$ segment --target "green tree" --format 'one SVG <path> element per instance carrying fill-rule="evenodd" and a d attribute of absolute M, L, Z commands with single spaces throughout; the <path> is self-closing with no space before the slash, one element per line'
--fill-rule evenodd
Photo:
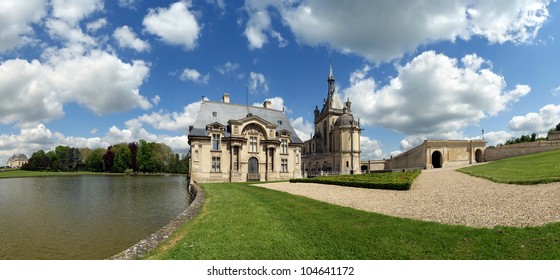
<path fill-rule="evenodd" d="M 96 149 L 91 151 L 90 151 L 88 156 L 86 157 L 84 161 L 86 170 L 96 172 L 100 172 L 104 171 L 103 156 L 106 150 L 102 149 Z"/>
<path fill-rule="evenodd" d="M 143 139 L 139 141 L 138 156 L 137 154 L 138 160 L 138 167 L 140 172 L 152 173 L 156 171 L 155 164 L 153 160 L 154 156 L 154 147 L 153 143 L 149 143 Z"/>
<path fill-rule="evenodd" d="M 57 158 L 56 166 L 54 166 L 56 170 L 69 171 L 70 159 L 70 147 L 60 145 L 55 148 L 56 160 Z"/>
<path fill-rule="evenodd" d="M 37 171 L 38 170 L 44 170 L 51 169 L 52 162 L 45 152 L 42 150 L 40 150 L 34 153 L 33 153 L 31 157 L 28 161 L 28 163 L 21 169 Z"/>
<path fill-rule="evenodd" d="M 155 163 L 156 171 L 159 172 L 170 172 L 168 169 L 174 155 L 171 148 L 165 144 L 161 143 L 150 143 L 155 146 L 154 147 L 154 153 L 153 160 Z"/>
<path fill-rule="evenodd" d="M 132 142 L 128 144 L 128 147 L 131 153 L 131 166 L 130 166 L 134 173 L 137 173 L 138 171 L 138 143 L 136 142 Z"/>
<path fill-rule="evenodd" d="M 128 149 L 128 144 L 124 143 L 114 145 L 112 149 L 115 155 L 113 170 L 118 173 L 123 173 L 128 169 L 130 168 L 131 164 L 131 153 L 129 147 Z"/>

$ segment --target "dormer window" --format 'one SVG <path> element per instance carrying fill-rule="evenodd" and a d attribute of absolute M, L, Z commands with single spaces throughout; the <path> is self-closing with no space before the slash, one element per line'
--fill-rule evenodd
<path fill-rule="evenodd" d="M 212 134 L 212 149 L 213 151 L 217 151 L 221 150 L 220 143 L 220 139 L 221 135 L 219 134 Z"/>
<path fill-rule="evenodd" d="M 217 112 L 213 111 L 215 112 L 212 112 L 213 117 L 217 117 Z"/>

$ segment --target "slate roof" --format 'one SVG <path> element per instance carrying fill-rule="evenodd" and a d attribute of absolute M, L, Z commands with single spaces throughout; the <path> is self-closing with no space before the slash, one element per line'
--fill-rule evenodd
<path fill-rule="evenodd" d="M 291 123 L 283 111 L 261 107 L 250 106 L 220 102 L 206 101 L 202 101 L 197 117 L 192 129 L 189 133 L 189 135 L 196 136 L 208 136 L 206 129 L 206 125 L 217 122 L 227 127 L 229 120 L 238 120 L 246 118 L 248 113 L 261 118 L 272 124 L 277 125 L 276 130 L 278 132 L 284 130 L 291 132 L 291 143 L 302 144 L 303 142 L 298 136 L 291 124 Z M 230 133 L 226 133 L 226 137 L 230 137 Z M 214 117 L 213 112 L 217 112 Z"/>

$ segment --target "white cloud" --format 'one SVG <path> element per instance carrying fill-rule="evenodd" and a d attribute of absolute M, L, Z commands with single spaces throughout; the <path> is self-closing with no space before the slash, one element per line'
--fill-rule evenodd
<path fill-rule="evenodd" d="M 456 133 L 466 126 L 476 124 L 482 119 L 496 114 L 506 109 L 508 105 L 519 100 L 523 96 L 529 93 L 530 87 L 523 85 L 517 85 L 514 90 L 507 91 L 504 77 L 493 72 L 488 68 L 481 68 L 482 65 L 490 65 L 489 62 L 482 63 L 472 55 L 468 55 L 463 58 L 463 66 L 459 64 L 457 60 L 429 50 L 419 55 L 404 66 L 397 66 L 398 76 L 394 78 L 385 86 L 379 87 L 373 78 L 366 75 L 370 68 L 359 69 L 350 76 L 351 86 L 343 90 L 344 96 L 353 102 L 352 110 L 361 120 L 362 124 L 368 126 L 377 125 L 409 135 L 442 135 L 452 133 Z"/>
<path fill-rule="evenodd" d="M 77 24 L 72 24 L 66 21 L 58 19 L 51 18 L 46 21 L 47 32 L 48 32 L 52 39 L 60 39 L 65 40 L 67 44 L 71 45 L 74 44 L 82 46 L 87 46 L 89 47 L 97 45 L 96 41 L 90 36 L 86 34 L 81 30 Z M 77 47 L 76 45 L 71 47 Z"/>
<path fill-rule="evenodd" d="M 185 68 L 181 74 L 180 79 L 184 81 L 187 80 L 194 81 L 192 82 L 203 84 L 208 84 L 209 79 L 210 77 L 208 72 L 206 75 L 202 75 L 200 72 L 195 69 Z"/>
<path fill-rule="evenodd" d="M 98 114 L 123 111 L 138 107 L 148 109 L 152 106 L 147 99 L 139 94 L 139 89 L 149 72 L 149 66 L 142 61 L 134 61 L 130 64 L 124 62 L 115 56 L 101 51 L 92 51 L 89 55 L 60 59 L 53 58 L 54 63 L 42 63 L 36 60 L 30 62 L 19 59 L 12 59 L 0 63 L 0 99 L 10 101 L 0 103 L 0 123 L 25 126 L 59 118 L 64 115 L 63 105 L 68 103 L 75 102 Z"/>
<path fill-rule="evenodd" d="M 560 86 L 557 87 L 551 90 L 552 95 L 556 96 L 560 95 Z"/>
<path fill-rule="evenodd" d="M 314 131 L 314 124 L 304 120 L 303 117 L 299 117 L 295 119 L 290 119 L 290 121 L 296 133 L 299 137 L 301 140 L 305 141 L 309 140 L 311 135 Z"/>
<path fill-rule="evenodd" d="M 118 3 L 119 7 L 131 9 L 135 9 L 136 7 L 136 3 L 139 1 L 137 0 L 118 0 Z"/>
<path fill-rule="evenodd" d="M 55 119 L 64 116 L 63 103 L 55 92 L 50 90 L 51 86 L 50 77 L 53 77 L 53 69 L 47 66 L 42 65 L 39 61 L 35 60 L 30 62 L 19 59 L 8 60 L 0 64 L 0 99 L 7 102 L 0 102 L 0 123 L 5 124 L 9 124 L 16 123 L 23 124 L 36 122 L 45 119 Z"/>
<path fill-rule="evenodd" d="M 0 165 L 4 165 L 9 157 L 15 154 L 23 153 L 30 157 L 32 153 L 40 149 L 50 149 L 54 142 L 52 138 L 54 134 L 42 124 L 39 124 L 33 127 L 25 128 L 20 129 L 20 133 L 16 135 L 0 134 Z"/>
<path fill-rule="evenodd" d="M 265 77 L 262 73 L 250 72 L 250 76 L 248 82 L 248 88 L 251 93 L 255 94 L 261 92 L 263 93 L 267 93 L 269 89 L 268 84 L 268 83 Z"/>
<path fill-rule="evenodd" d="M 361 160 L 365 160 L 376 159 L 380 159 L 383 157 L 383 153 L 380 145 L 378 141 L 374 139 L 370 139 L 369 137 L 365 136 L 360 136 Z"/>
<path fill-rule="evenodd" d="M 511 119 L 508 126 L 511 130 L 526 133 L 532 133 L 534 132 L 540 134 L 547 133 L 549 129 L 554 128 L 560 121 L 560 105 L 549 104 L 544 106 L 540 109 L 538 113 L 531 112 L 523 116 L 516 116 Z"/>
<path fill-rule="evenodd" d="M 269 36 L 275 37 L 277 33 L 273 30 L 270 16 L 271 10 L 277 11 L 283 24 L 290 28 L 298 43 L 313 46 L 325 44 L 343 53 L 355 53 L 375 62 L 390 61 L 401 56 L 405 53 L 412 53 L 418 46 L 441 41 L 454 41 L 459 38 L 467 40 L 474 36 L 482 36 L 491 43 L 531 43 L 535 38 L 539 30 L 549 17 L 548 0 L 484 1 L 468 0 L 408 1 L 404 4 L 398 1 L 377 1 L 361 0 L 351 1 L 342 5 L 337 0 L 276 1 L 248 0 L 244 6 L 249 16 L 244 33 L 251 49 L 263 47 L 268 41 Z"/>
<path fill-rule="evenodd" d="M 155 96 L 151 99 L 152 103 L 152 104 L 157 105 L 158 105 L 161 100 L 161 97 L 158 95 Z"/>
<path fill-rule="evenodd" d="M 485 135 L 484 140 L 487 141 L 487 146 L 495 146 L 499 144 L 503 144 L 514 136 L 511 132 L 501 130 L 499 131 L 485 132 L 484 137 Z"/>
<path fill-rule="evenodd" d="M 45 1 L 41 0 L 29 0 L 25 1 L 17 0 L 1 0 L 0 5 L 0 33 L 0 53 L 8 51 L 32 40 L 33 30 L 32 24 L 40 21 L 46 13 L 46 8 Z"/>
<path fill-rule="evenodd" d="M 549 17 L 549 12 L 547 7 L 551 1 L 545 0 L 533 1 L 519 0 L 513 1 L 477 1 L 476 6 L 467 9 L 467 15 L 470 19 L 470 30 L 473 35 L 477 35 L 485 37 L 492 43 L 498 43 L 502 44 L 509 41 L 516 43 L 524 43 L 529 42 L 535 38 L 539 30 Z"/>
<path fill-rule="evenodd" d="M 187 132 L 189 126 L 194 124 L 200 107 L 201 101 L 196 102 L 192 103 L 185 106 L 183 112 L 178 113 L 176 112 L 170 113 L 161 111 L 156 113 L 155 111 L 150 114 L 145 114 L 137 118 L 137 120 L 143 123 L 148 124 L 154 128 L 160 130 Z"/>
<path fill-rule="evenodd" d="M 270 101 L 271 103 L 271 108 L 277 110 L 281 111 L 285 111 L 289 113 L 292 112 L 284 105 L 284 101 L 282 97 L 274 97 L 270 98 L 266 98 L 265 101 Z M 264 102 L 262 103 L 253 103 L 252 106 L 263 107 Z"/>
<path fill-rule="evenodd" d="M 147 31 L 159 37 L 164 42 L 168 44 L 184 46 L 187 50 L 191 50 L 195 48 L 199 37 L 201 28 L 196 19 L 193 13 L 189 9 L 192 3 L 180 1 L 172 4 L 169 8 L 165 8 L 149 9 L 148 13 L 143 20 L 143 24 Z"/>
<path fill-rule="evenodd" d="M 107 24 L 108 23 L 106 18 L 101 18 L 94 21 L 90 22 L 86 24 L 86 29 L 90 32 L 95 32 L 102 28 L 106 26 Z"/>
<path fill-rule="evenodd" d="M 147 99 L 139 94 L 139 88 L 147 77 L 149 72 L 149 67 L 144 61 L 133 61 L 131 64 L 125 63 L 116 56 L 100 51 L 93 51 L 88 55 L 69 60 L 65 60 L 54 66 L 55 74 L 52 81 L 55 88 L 59 93 L 63 101 L 70 102 L 76 102 L 81 105 L 86 107 L 98 115 L 114 112 L 125 111 L 134 108 L 139 107 L 143 109 L 148 109 L 152 106 Z M 70 75 L 74 79 L 67 79 Z"/>
<path fill-rule="evenodd" d="M 400 148 L 403 150 L 408 150 L 415 147 L 420 145 L 426 140 L 458 140 L 456 139 L 470 140 L 460 131 L 445 131 L 443 132 L 439 132 L 424 134 L 419 134 L 411 135 L 406 137 L 400 141 Z"/>
<path fill-rule="evenodd" d="M 139 52 L 147 51 L 150 49 L 150 45 L 146 42 L 138 38 L 131 28 L 125 25 L 118 28 L 114 31 L 113 36 L 118 42 L 119 47 L 124 48 L 131 48 Z"/>
<path fill-rule="evenodd" d="M 237 63 L 233 63 L 229 61 L 224 64 L 215 68 L 221 75 L 227 75 L 231 73 L 233 73 L 238 69 L 240 65 Z"/>
<path fill-rule="evenodd" d="M 73 25 L 77 23 L 91 14 L 98 11 L 102 11 L 104 9 L 103 0 L 83 0 L 79 1 L 69 0 L 52 0 L 51 3 L 53 9 L 51 14 L 56 18 L 60 19 L 69 23 Z"/>
<path fill-rule="evenodd" d="M 213 4 L 217 6 L 222 12 L 222 16 L 224 14 L 226 9 L 226 5 L 225 0 L 206 0 L 207 3 Z"/>
<path fill-rule="evenodd" d="M 267 11 L 255 11 L 251 16 L 247 24 L 244 34 L 247 38 L 249 42 L 249 49 L 255 49 L 262 48 L 267 41 L 267 36 L 265 33 L 270 27 L 270 18 Z"/>

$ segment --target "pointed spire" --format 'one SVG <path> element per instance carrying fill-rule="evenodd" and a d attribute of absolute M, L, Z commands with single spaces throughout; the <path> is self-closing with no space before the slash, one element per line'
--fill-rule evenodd
<path fill-rule="evenodd" d="M 329 74 L 328 79 L 328 96 L 330 100 L 330 96 L 331 97 L 335 90 L 334 81 L 334 76 L 332 66 L 332 62 L 330 62 Z"/>
<path fill-rule="evenodd" d="M 328 79 L 330 80 L 334 80 L 334 78 L 332 66 L 332 62 L 330 62 L 330 69 Z"/>

